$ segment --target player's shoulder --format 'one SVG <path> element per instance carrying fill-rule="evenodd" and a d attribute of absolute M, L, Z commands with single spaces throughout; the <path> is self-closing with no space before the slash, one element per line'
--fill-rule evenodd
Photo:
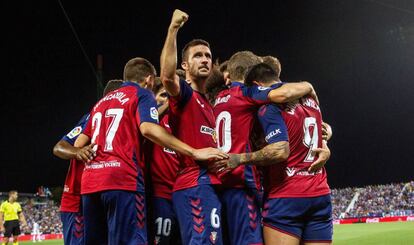
<path fill-rule="evenodd" d="M 260 94 L 267 93 L 271 90 L 275 88 L 271 86 L 270 87 L 266 87 L 255 85 L 248 86 L 243 84 L 239 84 L 241 85 L 237 85 L 239 91 L 241 92 L 243 96 L 254 97 L 254 95 Z"/>
<path fill-rule="evenodd" d="M 272 103 L 270 103 L 268 104 L 262 105 L 259 109 L 257 113 L 258 116 L 261 117 L 266 117 L 271 116 L 275 114 L 280 114 L 281 110 L 280 105 Z"/>
<path fill-rule="evenodd" d="M 20 203 L 19 202 L 15 202 L 14 204 L 15 208 L 18 208 L 16 209 L 21 210 L 22 209 Z"/>
<path fill-rule="evenodd" d="M 145 88 L 139 87 L 138 86 L 137 91 L 138 98 L 147 97 L 153 97 L 155 98 L 153 93 L 152 91 Z"/>

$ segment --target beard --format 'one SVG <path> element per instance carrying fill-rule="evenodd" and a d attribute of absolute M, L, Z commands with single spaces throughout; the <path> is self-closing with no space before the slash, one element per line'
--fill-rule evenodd
<path fill-rule="evenodd" d="M 208 71 L 201 71 L 201 69 L 197 68 L 195 68 L 190 70 L 190 76 L 194 78 L 196 80 L 201 80 L 206 79 L 209 77 L 211 70 L 212 69 L 208 69 Z"/>

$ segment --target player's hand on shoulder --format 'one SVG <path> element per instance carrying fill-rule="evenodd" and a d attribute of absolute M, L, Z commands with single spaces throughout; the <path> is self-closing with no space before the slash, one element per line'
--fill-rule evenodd
<path fill-rule="evenodd" d="M 79 160 L 86 162 L 90 162 L 96 155 L 96 152 L 94 148 L 96 144 L 95 143 L 91 143 L 91 144 L 78 149 L 76 153 L 76 159 Z"/>
<path fill-rule="evenodd" d="M 326 163 L 329 159 L 331 154 L 330 150 L 325 140 L 323 140 L 322 143 L 322 148 L 317 148 L 313 150 L 312 151 L 316 153 L 318 158 L 317 159 L 309 168 L 308 171 L 314 173 L 315 173 L 322 169 Z"/>
<path fill-rule="evenodd" d="M 206 148 L 198 149 L 194 150 L 192 156 L 195 160 L 203 161 L 214 160 L 219 160 L 228 158 L 228 155 L 220 150 L 216 148 L 208 147 L 210 148 Z"/>
<path fill-rule="evenodd" d="M 177 29 L 183 26 L 186 21 L 188 20 L 189 16 L 188 14 L 178 9 L 176 9 L 173 14 L 170 27 L 173 28 L 177 28 Z"/>

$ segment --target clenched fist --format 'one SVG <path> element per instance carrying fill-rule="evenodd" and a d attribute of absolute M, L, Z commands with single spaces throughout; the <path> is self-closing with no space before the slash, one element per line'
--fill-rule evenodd
<path fill-rule="evenodd" d="M 176 9 L 173 14 L 170 26 L 172 28 L 179 28 L 183 26 L 184 24 L 188 19 L 188 14 L 178 9 Z"/>

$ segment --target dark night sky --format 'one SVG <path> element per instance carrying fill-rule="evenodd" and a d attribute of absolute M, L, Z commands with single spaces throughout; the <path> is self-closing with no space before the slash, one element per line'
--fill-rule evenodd
<path fill-rule="evenodd" d="M 406 181 L 414 178 L 414 165 L 412 161 L 414 129 L 414 109 L 412 101 L 414 92 L 414 1 L 401 1 L 381 0 L 377 1 L 345 0 L 283 1 L 193 1 L 186 3 L 174 1 L 150 1 L 145 8 L 142 1 L 91 1 L 76 2 L 64 0 L 63 4 L 91 61 L 95 67 L 97 53 L 104 56 L 104 80 L 121 78 L 124 64 L 132 57 L 139 56 L 149 59 L 159 69 L 159 57 L 173 9 L 180 8 L 190 14 L 190 19 L 179 33 L 178 42 L 179 49 L 188 41 L 194 38 L 203 38 L 211 43 L 213 56 L 222 60 L 228 59 L 235 51 L 250 50 L 260 55 L 273 55 L 280 58 L 283 67 L 281 79 L 285 81 L 308 80 L 315 86 L 321 100 L 324 119 L 332 125 L 334 132 L 330 145 L 333 154 L 327 166 L 331 187 L 340 187 Z M 34 192 L 38 185 L 55 186 L 62 185 L 69 161 L 60 160 L 52 155 L 52 147 L 91 107 L 97 99 L 95 78 L 65 18 L 57 0 L 49 1 L 12 2 L 3 3 L 2 53 L 5 76 L 2 80 L 3 91 L 2 106 L 0 191 L 6 191 L 13 188 L 26 192 Z"/>

